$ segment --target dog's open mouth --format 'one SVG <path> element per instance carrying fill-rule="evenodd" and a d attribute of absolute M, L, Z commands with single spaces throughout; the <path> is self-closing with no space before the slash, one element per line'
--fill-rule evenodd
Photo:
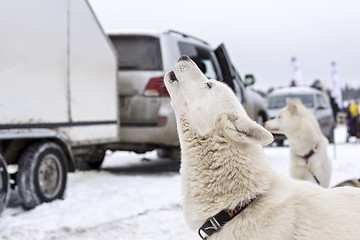
<path fill-rule="evenodd" d="M 169 72 L 169 82 L 171 83 L 175 81 L 179 82 L 178 81 L 178 79 L 177 79 L 175 74 L 174 71 L 170 71 L 172 72 Z"/>

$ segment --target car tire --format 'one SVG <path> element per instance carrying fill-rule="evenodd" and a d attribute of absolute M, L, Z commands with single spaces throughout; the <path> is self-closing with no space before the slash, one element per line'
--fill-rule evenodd
<path fill-rule="evenodd" d="M 5 208 L 6 208 L 9 197 L 10 189 L 9 176 L 6 168 L 7 166 L 7 165 L 4 159 L 0 153 L 0 214 L 2 213 Z"/>
<path fill-rule="evenodd" d="M 156 151 L 158 157 L 161 158 L 166 158 L 170 157 L 169 150 L 168 148 L 158 148 Z"/>
<path fill-rule="evenodd" d="M 60 146 L 52 142 L 37 142 L 27 147 L 20 157 L 19 164 L 19 168 L 17 176 L 17 182 L 20 198 L 21 196 L 23 207 L 26 209 L 31 209 L 44 202 L 49 202 L 53 200 L 63 198 L 66 186 L 67 178 L 67 169 L 68 171 L 67 161 L 64 153 Z"/>
<path fill-rule="evenodd" d="M 91 170 L 98 170 L 101 166 L 103 162 L 104 158 L 104 157 L 100 160 L 92 162 L 88 162 L 88 165 Z"/>
<path fill-rule="evenodd" d="M 181 153 L 180 148 L 174 148 L 170 149 L 170 158 L 175 161 L 180 161 L 181 157 Z"/>
<path fill-rule="evenodd" d="M 160 158 L 171 158 L 171 160 L 178 161 L 180 161 L 181 154 L 180 152 L 180 148 L 158 148 L 157 151 L 157 156 Z"/>
<path fill-rule="evenodd" d="M 95 151 L 91 151 L 91 153 L 87 155 L 85 159 L 79 163 L 78 168 L 80 170 L 98 170 L 101 166 L 104 160 L 106 151 L 103 149 L 98 149 Z"/>
<path fill-rule="evenodd" d="M 284 140 L 277 140 L 275 141 L 278 147 L 280 147 L 284 146 Z"/>

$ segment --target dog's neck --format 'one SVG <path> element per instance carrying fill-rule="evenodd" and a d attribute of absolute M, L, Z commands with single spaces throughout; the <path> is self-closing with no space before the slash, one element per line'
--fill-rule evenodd
<path fill-rule="evenodd" d="M 200 136 L 192 129 L 187 121 L 182 118 L 181 127 L 182 140 L 181 138 L 182 156 L 181 171 L 184 199 L 184 208 L 186 217 L 189 225 L 194 228 L 198 227 L 209 217 L 224 209 L 233 209 L 240 201 L 246 201 L 263 194 L 268 190 L 271 183 L 272 170 L 269 164 L 264 158 L 263 151 L 260 145 L 241 145 L 237 143 L 231 144 L 225 137 L 213 132 L 205 136 Z"/>
<path fill-rule="evenodd" d="M 290 144 L 290 150 L 296 155 L 302 156 L 305 155 L 312 150 L 318 145 L 319 145 L 322 140 L 323 136 L 317 132 L 322 132 L 320 131 L 315 131 L 314 126 L 310 123 L 304 119 L 303 119 L 300 124 L 298 130 L 299 131 L 294 131 L 286 134 Z"/>

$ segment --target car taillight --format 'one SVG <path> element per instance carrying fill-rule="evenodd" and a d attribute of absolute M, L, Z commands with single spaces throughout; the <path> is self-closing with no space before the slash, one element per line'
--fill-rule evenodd
<path fill-rule="evenodd" d="M 155 77 L 150 79 L 146 87 L 145 88 L 144 93 L 143 91 L 144 96 L 156 97 L 161 96 L 169 96 L 169 94 L 165 86 L 163 81 L 163 77 Z"/>
<path fill-rule="evenodd" d="M 167 117 L 163 116 L 159 116 L 158 119 L 158 127 L 162 127 L 166 125 L 167 121 Z"/>

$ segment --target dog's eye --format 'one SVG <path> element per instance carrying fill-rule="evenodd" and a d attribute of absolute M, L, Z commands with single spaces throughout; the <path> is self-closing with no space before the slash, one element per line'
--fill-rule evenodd
<path fill-rule="evenodd" d="M 212 83 L 208 82 L 207 81 L 207 86 L 210 88 L 212 88 Z"/>

